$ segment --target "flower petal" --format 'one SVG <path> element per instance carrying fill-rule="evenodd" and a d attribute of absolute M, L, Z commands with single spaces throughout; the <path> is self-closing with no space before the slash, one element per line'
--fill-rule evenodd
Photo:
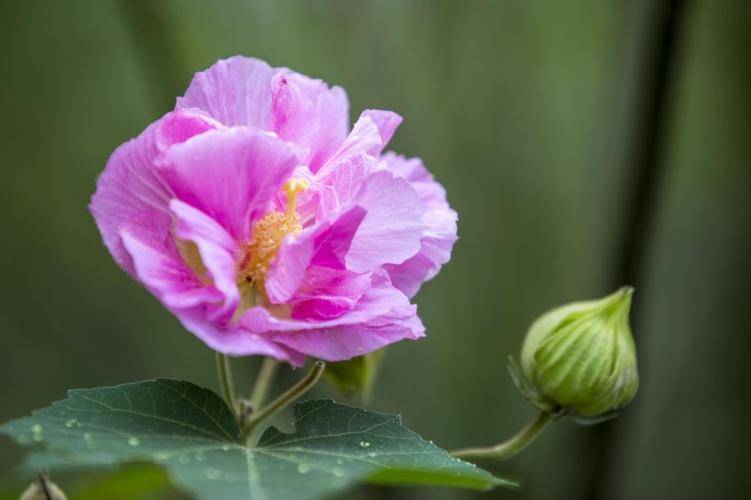
<path fill-rule="evenodd" d="M 410 297 L 415 295 L 423 283 L 433 278 L 450 258 L 452 249 L 457 237 L 457 213 L 449 207 L 444 189 L 433 177 L 418 158 L 408 159 L 390 152 L 382 156 L 382 164 L 390 171 L 407 180 L 419 195 L 424 211 L 422 220 L 425 226 L 419 253 L 401 264 L 383 266 L 389 273 L 394 285 Z"/>
<path fill-rule="evenodd" d="M 251 331 L 268 333 L 275 342 L 282 344 L 296 351 L 330 361 L 344 360 L 367 353 L 403 339 L 416 339 L 424 336 L 424 328 L 416 314 L 416 306 L 410 304 L 406 296 L 376 274 L 373 280 L 373 287 L 366 291 L 354 309 L 334 319 L 313 321 L 301 319 L 287 319 L 277 318 L 264 308 L 258 307 L 250 309 L 241 320 L 244 327 Z"/>
<path fill-rule="evenodd" d="M 368 117 L 376 124 L 380 138 L 380 147 L 369 152 L 378 156 L 390 141 L 399 125 L 402 123 L 403 119 L 400 115 L 394 112 L 386 110 L 378 110 L 373 109 L 362 112 L 362 117 Z"/>
<path fill-rule="evenodd" d="M 287 333 L 274 336 L 274 341 L 307 355 L 332 362 L 347 360 L 372 352 L 391 344 L 406 339 L 415 340 L 424 336 L 424 327 L 416 314 L 406 318 L 396 319 L 385 319 L 381 322 L 341 326 L 329 329 L 323 328 L 304 332 L 300 334 Z"/>
<path fill-rule="evenodd" d="M 210 282 L 223 294 L 223 307 L 217 312 L 217 316 L 232 314 L 237 306 L 240 298 L 239 291 L 236 285 L 236 270 L 235 257 L 237 246 L 228 233 L 220 225 L 205 214 L 177 199 L 173 199 L 170 203 L 170 208 L 176 219 L 174 232 L 178 239 L 195 244 L 200 255 L 201 264 L 205 266 Z"/>
<path fill-rule="evenodd" d="M 258 130 L 242 127 L 211 131 L 172 147 L 163 154 L 160 170 L 177 198 L 193 206 L 215 220 L 230 233 L 235 240 L 247 241 L 253 223 L 266 212 L 272 199 L 283 183 L 290 175 L 298 162 L 293 146 Z"/>
<path fill-rule="evenodd" d="M 308 228 L 294 238 L 287 238 L 282 244 L 269 270 L 265 287 L 268 298 L 273 303 L 278 304 L 288 301 L 301 285 L 310 266 L 315 265 L 337 269 L 344 269 L 344 260 L 354 235 L 365 215 L 365 209 L 355 206 L 329 221 Z"/>
<path fill-rule="evenodd" d="M 173 194 L 155 166 L 156 158 L 171 145 L 183 142 L 193 136 L 219 126 L 209 118 L 199 114 L 182 110 L 169 113 L 148 127 L 136 138 L 122 145 L 111 155 L 103 172 L 97 181 L 97 192 L 93 195 L 89 208 L 103 237 L 105 243 L 116 262 L 134 277 L 135 271 L 131 257 L 123 245 L 120 234 L 120 227 L 134 216 L 144 211 L 154 210 L 168 213 L 167 205 Z"/>
<path fill-rule="evenodd" d="M 320 178 L 324 178 L 337 170 L 343 165 L 350 163 L 354 159 L 363 156 L 369 157 L 375 159 L 385 145 L 377 121 L 380 117 L 376 112 L 375 119 L 368 112 L 364 112 L 354 125 L 352 130 L 336 152 L 317 173 Z M 387 130 L 388 126 L 382 124 Z M 388 121 L 384 119 L 383 122 Z"/>
<path fill-rule="evenodd" d="M 420 250 L 420 242 L 424 228 L 422 220 L 423 209 L 417 194 L 407 181 L 395 176 L 388 171 L 382 170 L 370 175 L 362 184 L 358 192 L 353 198 L 353 202 L 367 210 L 367 215 L 360 225 L 346 256 L 346 267 L 354 272 L 364 272 L 384 264 L 399 264 L 413 256 Z"/>
<path fill-rule="evenodd" d="M 121 226 L 120 233 L 124 247 L 131 256 L 137 278 L 162 302 L 169 308 L 188 308 L 203 304 L 222 300 L 222 295 L 216 288 L 202 284 L 180 257 L 171 234 L 171 218 L 162 211 L 152 210 L 140 213 Z"/>
<path fill-rule="evenodd" d="M 272 357 L 280 361 L 286 361 L 298 366 L 304 363 L 304 356 L 283 345 L 277 343 L 272 339 L 257 333 L 252 333 L 238 327 L 221 327 L 214 321 L 208 321 L 206 312 L 198 307 L 190 310 L 176 311 L 176 315 L 185 328 L 196 336 L 211 348 L 219 352 L 236 356 L 262 355 Z"/>
<path fill-rule="evenodd" d="M 196 73 L 184 96 L 177 99 L 177 108 L 199 108 L 225 125 L 234 126 L 249 126 L 268 131 L 271 108 L 271 79 L 275 70 L 262 60 L 238 56 L 220 60 L 206 70 Z"/>
<path fill-rule="evenodd" d="M 271 121 L 269 129 L 277 133 L 281 138 L 294 143 L 308 152 L 303 160 L 313 173 L 339 148 L 346 138 L 349 128 L 349 105 L 347 95 L 341 87 L 330 88 L 322 80 L 312 79 L 286 69 L 280 69 L 273 76 L 271 85 L 272 89 Z"/>
<path fill-rule="evenodd" d="M 403 316 L 412 314 L 417 306 L 411 305 L 404 294 L 391 286 L 384 272 L 380 271 L 371 275 L 371 288 L 364 294 L 363 298 L 351 312 L 341 317 L 321 322 L 309 322 L 304 320 L 285 318 L 275 316 L 267 309 L 263 307 L 256 307 L 249 309 L 241 319 L 241 323 L 250 331 L 259 333 L 296 330 L 307 330 L 367 322 L 394 311 Z"/>
<path fill-rule="evenodd" d="M 306 273 L 305 279 L 290 301 L 293 306 L 290 316 L 295 319 L 316 320 L 327 320 L 337 318 L 354 309 L 363 295 L 371 285 L 372 278 L 369 273 L 358 274 L 347 271 L 318 266 L 312 266 Z"/>

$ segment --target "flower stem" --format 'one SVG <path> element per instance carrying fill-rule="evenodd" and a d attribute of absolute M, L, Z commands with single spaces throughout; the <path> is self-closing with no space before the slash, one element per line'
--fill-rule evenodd
<path fill-rule="evenodd" d="M 277 413 L 291 403 L 295 401 L 315 385 L 320 378 L 325 368 L 325 363 L 321 361 L 316 361 L 311 370 L 305 377 L 265 407 L 251 414 L 251 417 L 243 429 L 246 439 L 250 437 L 257 426 L 263 421 Z"/>
<path fill-rule="evenodd" d="M 266 357 L 263 361 L 263 363 L 255 381 L 251 399 L 251 407 L 255 409 L 259 409 L 264 402 L 274 376 L 279 364 L 274 358 Z"/>
<path fill-rule="evenodd" d="M 231 373 L 229 357 L 225 354 L 216 352 L 217 373 L 223 397 L 229 405 L 235 415 L 237 416 L 239 406 L 238 404 Z"/>
<path fill-rule="evenodd" d="M 457 458 L 464 459 L 489 458 L 487 459 L 506 460 L 512 458 L 533 442 L 542 430 L 551 419 L 551 414 L 547 412 L 540 412 L 535 419 L 515 435 L 506 441 L 493 446 L 461 449 L 452 451 L 450 454 Z"/>

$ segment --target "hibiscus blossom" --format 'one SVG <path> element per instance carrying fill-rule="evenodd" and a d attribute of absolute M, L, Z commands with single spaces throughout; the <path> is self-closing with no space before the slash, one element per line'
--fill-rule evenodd
<path fill-rule="evenodd" d="M 406 338 L 415 339 L 424 336 L 424 328 L 409 298 L 448 261 L 456 235 L 456 214 L 448 205 L 444 191 L 419 160 L 382 152 L 402 118 L 389 111 L 365 110 L 350 131 L 347 96 L 342 89 L 254 59 L 233 56 L 196 75 L 177 107 L 112 153 L 89 206 L 114 261 L 155 295 L 188 329 L 215 350 L 232 355 L 265 355 L 299 365 L 308 355 L 330 361 L 349 359 Z"/>

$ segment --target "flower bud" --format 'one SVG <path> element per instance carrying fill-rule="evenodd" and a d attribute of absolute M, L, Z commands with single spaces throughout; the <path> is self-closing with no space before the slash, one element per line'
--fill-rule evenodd
<path fill-rule="evenodd" d="M 571 303 L 554 309 L 540 316 L 530 327 L 523 346 L 521 363 L 524 374 L 533 387 L 530 399 L 539 406 L 548 409 L 559 409 L 585 417 L 602 415 L 627 405 L 638 391 L 638 379 L 636 353 L 628 318 L 633 291 L 633 287 L 624 287 L 607 297 L 597 300 Z"/>

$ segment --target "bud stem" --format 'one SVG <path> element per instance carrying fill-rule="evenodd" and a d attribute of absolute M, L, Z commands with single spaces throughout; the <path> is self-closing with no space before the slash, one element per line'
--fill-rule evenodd
<path fill-rule="evenodd" d="M 534 420 L 512 437 L 506 441 L 493 446 L 486 447 L 470 448 L 455 450 L 450 453 L 455 457 L 462 459 L 472 459 L 483 458 L 501 460 L 506 460 L 512 458 L 533 442 L 542 430 L 551 419 L 551 413 L 541 411 Z"/>
<path fill-rule="evenodd" d="M 218 377 L 223 397 L 229 405 L 236 417 L 237 417 L 239 409 L 230 367 L 229 357 L 225 354 L 216 352 L 216 360 Z"/>
<path fill-rule="evenodd" d="M 306 376 L 265 407 L 253 413 L 243 429 L 244 436 L 248 439 L 252 434 L 254 429 L 263 421 L 272 416 L 299 398 L 315 385 L 322 375 L 325 368 L 325 363 L 321 361 L 316 361 L 311 370 Z"/>

